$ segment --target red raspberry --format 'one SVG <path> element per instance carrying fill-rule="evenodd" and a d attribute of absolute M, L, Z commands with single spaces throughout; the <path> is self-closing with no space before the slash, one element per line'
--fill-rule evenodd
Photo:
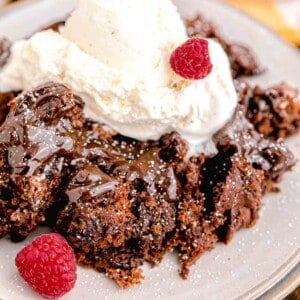
<path fill-rule="evenodd" d="M 212 70 L 212 66 L 209 54 L 208 41 L 204 39 L 198 38 L 191 38 L 184 43 L 173 51 L 170 58 L 170 64 L 175 73 L 186 79 L 202 79 L 206 77 Z"/>
<path fill-rule="evenodd" d="M 74 287 L 77 276 L 76 271 L 76 262 L 74 252 L 63 237 L 55 233 L 41 235 L 30 244 L 23 248 L 17 255 L 15 259 L 15 263 L 21 276 L 31 287 L 43 296 L 50 299 L 54 299 L 60 297 L 69 291 Z"/>

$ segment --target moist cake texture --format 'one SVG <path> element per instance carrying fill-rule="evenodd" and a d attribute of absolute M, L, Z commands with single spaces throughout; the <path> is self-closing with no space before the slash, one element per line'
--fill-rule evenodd
<path fill-rule="evenodd" d="M 147 262 L 154 266 L 159 264 L 166 252 L 176 252 L 181 267 L 180 276 L 187 278 L 190 266 L 205 252 L 211 250 L 218 241 L 228 243 L 238 229 L 252 227 L 257 221 L 263 194 L 274 190 L 282 175 L 296 163 L 294 157 L 281 138 L 295 133 L 299 129 L 300 111 L 299 92 L 285 83 L 264 89 L 238 82 L 237 86 L 240 102 L 232 118 L 213 138 L 218 154 L 207 156 L 203 154 L 188 156 L 189 146 L 176 132 L 168 134 L 156 141 L 143 142 L 125 137 L 101 124 L 90 119 L 83 114 L 84 102 L 67 87 L 61 84 L 50 82 L 30 91 L 6 93 L 0 96 L 1 105 L 0 150 L 0 237 L 8 235 L 15 241 L 22 240 L 39 225 L 46 225 L 63 235 L 74 250 L 79 263 L 104 273 L 124 289 L 143 282 L 142 264 Z M 219 35 L 213 25 L 200 17 L 187 21 L 188 32 L 192 36 L 198 35 L 217 38 L 229 54 L 234 77 L 257 74 L 261 69 L 250 51 L 242 46 L 228 43 Z M 3 40 L 0 44 L 0 63 L 4 64 L 9 55 L 9 44 Z"/>
<path fill-rule="evenodd" d="M 278 84 L 263 90 L 259 85 L 254 88 L 249 87 L 246 83 L 241 83 L 238 87 L 240 95 L 240 101 L 245 104 L 246 110 L 245 112 L 246 116 L 255 127 L 256 130 L 263 135 L 273 139 L 284 138 L 296 133 L 300 125 L 300 94 L 298 90 L 285 83 Z"/>

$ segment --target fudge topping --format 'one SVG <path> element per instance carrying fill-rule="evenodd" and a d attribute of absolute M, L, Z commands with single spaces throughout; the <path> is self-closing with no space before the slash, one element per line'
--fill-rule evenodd
<path fill-rule="evenodd" d="M 75 111 L 78 105 L 83 105 L 77 98 L 74 98 L 71 92 L 63 86 L 49 84 L 42 86 L 34 91 L 23 94 L 10 102 L 10 112 L 0 130 L 0 143 L 7 153 L 8 163 L 12 176 L 19 175 L 31 175 L 46 161 L 50 159 L 58 152 L 67 152 L 72 150 L 74 146 L 74 142 L 72 138 L 72 133 L 75 129 L 72 123 L 72 118 L 76 119 Z M 70 118 L 63 118 L 68 115 Z"/>
<path fill-rule="evenodd" d="M 82 103 L 78 98 L 74 97 L 71 91 L 62 85 L 46 84 L 32 91 L 23 93 L 9 103 L 10 111 L 0 129 L 0 174 L 1 178 L 0 183 L 0 218 L 3 224 L 0 228 L 0 237 L 10 232 L 14 241 L 27 236 L 36 226 L 45 219 L 43 213 L 53 203 L 52 190 L 58 187 L 63 169 L 67 159 L 63 154 L 72 150 L 74 142 L 71 137 L 76 128 L 74 120 L 80 119 L 78 113 L 82 107 Z"/>

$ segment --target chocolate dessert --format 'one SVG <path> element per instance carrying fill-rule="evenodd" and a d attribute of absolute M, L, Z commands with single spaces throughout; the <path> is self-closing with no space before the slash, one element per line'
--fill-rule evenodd
<path fill-rule="evenodd" d="M 47 225 L 64 236 L 75 252 L 79 263 L 104 273 L 124 289 L 142 282 L 143 276 L 141 267 L 145 261 L 155 266 L 162 260 L 165 253 L 171 251 L 177 253 L 181 265 L 180 276 L 187 278 L 190 266 L 205 252 L 211 250 L 218 241 L 227 243 L 238 229 L 251 227 L 256 223 L 263 194 L 274 190 L 282 175 L 295 164 L 294 156 L 279 137 L 285 137 L 296 132 L 300 124 L 300 109 L 299 92 L 284 84 L 264 89 L 257 87 L 253 88 L 240 82 L 237 86 L 240 102 L 231 120 L 213 136 L 213 141 L 218 151 L 213 155 L 196 154 L 188 157 L 189 145 L 175 132 L 165 135 L 156 141 L 140 141 L 126 137 L 83 115 L 84 102 L 67 87 L 61 84 L 51 82 L 16 96 L 15 92 L 1 95 L 0 159 L 0 238 L 8 233 L 13 241 L 22 240 L 39 225 Z M 198 18 L 186 22 L 190 36 L 198 35 L 217 38 L 229 55 L 234 76 L 253 75 L 261 70 L 252 54 L 243 46 L 226 42 L 211 23 Z M 9 54 L 8 42 L 4 41 L 0 43 L 0 64 L 4 64 Z"/>
<path fill-rule="evenodd" d="M 240 83 L 237 88 L 240 94 L 240 100 L 246 109 L 245 114 L 247 118 L 254 125 L 256 130 L 265 136 L 276 139 L 281 138 L 285 138 L 296 133 L 300 125 L 300 94 L 298 90 L 285 83 L 283 83 L 264 89 L 258 86 L 253 88 L 244 83 Z"/>
<path fill-rule="evenodd" d="M 67 156 L 63 154 L 72 150 L 74 144 L 72 133 L 77 130 L 80 119 L 79 111 L 82 104 L 69 90 L 62 86 L 49 84 L 42 86 L 30 92 L 25 93 L 12 100 L 9 104 L 9 112 L 0 129 L 1 183 L 1 209 L 0 213 L 1 219 L 0 236 L 10 233 L 13 240 L 23 239 L 39 224 L 45 221 L 44 211 L 53 204 L 52 191 L 58 189 L 64 166 L 67 162 Z"/>
<path fill-rule="evenodd" d="M 8 233 L 14 241 L 24 238 L 39 224 L 48 224 L 65 237 L 76 253 L 79 262 L 104 272 L 122 287 L 128 287 L 133 284 L 140 283 L 143 277 L 140 267 L 145 260 L 154 265 L 159 263 L 166 252 L 176 250 L 182 267 L 181 274 L 186 279 L 189 267 L 204 252 L 211 249 L 217 241 L 228 242 L 237 229 L 254 225 L 257 219 L 262 196 L 294 162 L 293 156 L 281 141 L 274 141 L 264 138 L 245 117 L 242 106 L 238 108 L 232 121 L 214 136 L 214 140 L 219 152 L 213 158 L 200 155 L 185 159 L 188 146 L 176 133 L 166 136 L 157 141 L 141 142 L 121 136 L 102 125 L 87 119 L 82 115 L 83 103 L 79 98 L 73 95 L 71 90 L 60 84 L 49 83 L 29 92 L 25 92 L 10 102 L 10 111 L 0 129 L 1 155 L 1 237 Z"/>

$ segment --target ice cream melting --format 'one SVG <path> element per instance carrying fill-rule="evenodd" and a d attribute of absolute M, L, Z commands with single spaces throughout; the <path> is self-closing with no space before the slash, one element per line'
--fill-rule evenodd
<path fill-rule="evenodd" d="M 188 39 L 185 29 L 176 8 L 170 0 L 81 0 L 78 6 L 59 33 L 50 30 L 39 32 L 27 40 L 18 41 L 13 45 L 11 58 L 0 74 L 0 91 L 29 89 L 48 81 L 57 81 L 66 84 L 85 100 L 87 111 L 100 121 L 105 123 L 123 135 L 141 140 L 156 139 L 169 132 L 176 131 L 190 144 L 194 152 L 213 152 L 211 137 L 217 131 L 230 119 L 237 104 L 237 96 L 234 88 L 227 56 L 219 44 L 209 39 L 209 51 L 213 67 L 212 72 L 204 79 L 195 81 L 182 79 L 173 72 L 169 65 L 169 57 L 174 49 Z"/>

